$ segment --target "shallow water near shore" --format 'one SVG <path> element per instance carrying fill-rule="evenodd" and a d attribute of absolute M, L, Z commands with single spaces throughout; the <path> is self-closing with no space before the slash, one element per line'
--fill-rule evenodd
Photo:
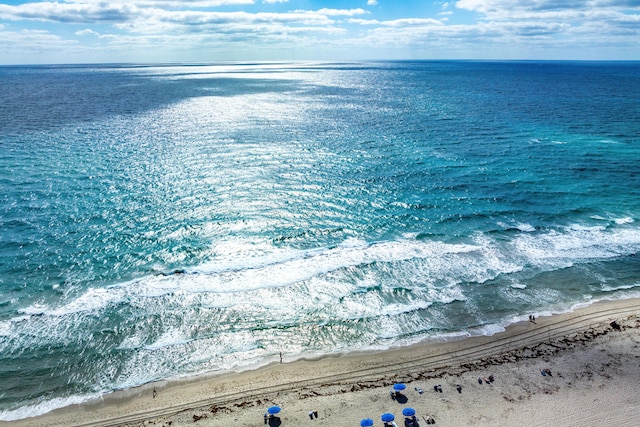
<path fill-rule="evenodd" d="M 135 66 L 3 67 L 0 73 L 7 89 L 0 92 L 0 267 L 0 420 L 30 416 L 112 391 L 164 379 L 235 369 L 277 360 L 280 351 L 288 360 L 311 355 L 386 348 L 431 338 L 493 333 L 531 313 L 559 312 L 600 299 L 640 297 L 640 228 L 638 224 L 640 181 L 640 63 L 536 62 L 384 62 L 348 64 L 254 64 Z"/>

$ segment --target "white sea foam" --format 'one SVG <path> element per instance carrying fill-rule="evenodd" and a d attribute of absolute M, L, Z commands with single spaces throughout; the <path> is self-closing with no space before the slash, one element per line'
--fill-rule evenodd
<path fill-rule="evenodd" d="M 20 313 L 32 316 L 48 315 L 49 316 L 63 316 L 80 312 L 94 312 L 103 308 L 111 303 L 122 300 L 123 294 L 117 290 L 110 288 L 89 288 L 79 296 L 62 305 L 56 307 L 52 307 L 39 303 L 37 303 L 20 310 Z"/>
<path fill-rule="evenodd" d="M 471 335 L 491 336 L 505 331 L 505 326 L 507 325 L 501 324 L 487 324 L 489 325 L 484 325 L 478 328 L 473 329 L 470 331 Z"/>
<path fill-rule="evenodd" d="M 570 230 L 581 231 L 602 231 L 606 230 L 606 226 L 596 225 L 595 225 L 573 224 L 572 224 L 566 228 Z"/>
<path fill-rule="evenodd" d="M 597 220 L 610 222 L 619 225 L 631 224 L 635 222 L 635 219 L 631 216 L 624 216 L 620 217 L 614 216 L 610 216 L 606 217 L 601 215 L 594 215 L 590 218 Z"/>
<path fill-rule="evenodd" d="M 30 316 L 33 315 L 40 315 L 44 314 L 47 308 L 44 304 L 36 303 L 35 304 L 19 310 L 20 313 L 26 315 Z"/>
<path fill-rule="evenodd" d="M 516 227 L 521 231 L 526 232 L 532 232 L 536 231 L 536 228 L 530 224 L 526 223 L 518 223 Z"/>
<path fill-rule="evenodd" d="M 376 311 L 376 315 L 395 317 L 402 314 L 408 313 L 413 311 L 425 309 L 429 308 L 433 304 L 430 302 L 423 301 L 419 302 L 405 304 L 398 303 L 392 304 L 388 304 L 382 307 Z"/>
<path fill-rule="evenodd" d="M 621 255 L 634 253 L 640 250 L 640 230 L 634 228 L 608 229 L 604 227 L 577 224 L 561 229 L 533 233 L 534 228 L 527 224 L 518 224 L 523 232 L 506 241 L 497 241 L 490 236 L 479 233 L 475 235 L 473 244 L 455 244 L 417 239 L 412 235 L 406 235 L 404 239 L 371 243 L 352 238 L 335 247 L 306 250 L 276 248 L 268 242 L 223 242 L 216 247 L 217 259 L 195 270 L 174 274 L 149 276 L 106 288 L 89 288 L 80 295 L 54 307 L 38 303 L 19 310 L 22 315 L 37 315 L 63 316 L 73 313 L 98 311 L 109 305 L 146 298 L 154 298 L 173 293 L 184 294 L 219 294 L 211 306 L 224 307 L 242 302 L 234 297 L 230 299 L 221 296 L 227 293 L 243 295 L 265 289 L 281 288 L 312 281 L 330 274 L 358 275 L 364 266 L 375 266 L 393 265 L 397 273 L 409 275 L 406 285 L 414 288 L 453 286 L 461 280 L 482 283 L 499 275 L 520 271 L 523 265 L 534 265 L 547 269 L 563 268 L 585 259 L 605 259 Z M 352 286 L 349 293 L 375 285 L 376 281 L 363 277 L 351 279 Z"/>
<path fill-rule="evenodd" d="M 91 312 L 96 311 L 111 303 L 121 300 L 122 296 L 116 291 L 106 288 L 89 288 L 81 296 L 58 308 L 46 312 L 46 314 L 57 316 L 62 316 L 66 314 L 82 312 Z"/>
<path fill-rule="evenodd" d="M 534 235 L 520 235 L 512 242 L 512 246 L 519 251 L 524 261 L 543 266 L 547 264 L 549 268 L 557 268 L 563 266 L 569 266 L 576 262 L 592 259 L 606 259 L 627 254 L 632 254 L 640 250 L 640 229 L 621 229 L 610 231 L 603 227 L 595 226 L 585 226 L 578 224 L 568 227 L 562 232 L 552 230 L 547 232 Z"/>
<path fill-rule="evenodd" d="M 23 406 L 17 409 L 0 411 L 0 421 L 14 421 L 37 416 L 45 414 L 56 409 L 87 402 L 101 397 L 101 393 L 83 396 L 74 396 L 55 398 L 31 405 Z"/>
<path fill-rule="evenodd" d="M 602 291 L 607 292 L 612 292 L 624 290 L 628 290 L 633 289 L 640 288 L 640 282 L 636 282 L 636 283 L 626 285 L 612 286 L 605 283 L 601 286 Z"/>
<path fill-rule="evenodd" d="M 404 239 L 372 243 L 351 239 L 336 247 L 311 250 L 278 250 L 268 254 L 266 243 L 256 252 L 251 252 L 252 245 L 238 245 L 239 250 L 226 256 L 229 263 L 220 262 L 199 272 L 150 276 L 106 288 L 89 288 L 85 292 L 61 305 L 52 307 L 42 303 L 34 304 L 19 311 L 22 315 L 0 325 L 0 335 L 9 336 L 15 334 L 15 323 L 25 323 L 20 329 L 40 328 L 42 316 L 64 317 L 71 314 L 94 313 L 111 304 L 128 303 L 145 312 L 156 309 L 157 298 L 165 295 L 178 307 L 188 308 L 195 306 L 217 308 L 240 318 L 281 319 L 285 326 L 307 311 L 321 324 L 324 319 L 374 319 L 382 316 L 390 318 L 380 335 L 389 339 L 403 332 L 397 329 L 396 318 L 417 311 L 430 309 L 434 303 L 448 304 L 454 301 L 467 301 L 467 296 L 460 284 L 465 281 L 483 283 L 500 275 L 520 271 L 525 264 L 537 266 L 546 270 L 565 267 L 586 259 L 603 259 L 640 250 L 640 231 L 633 228 L 607 229 L 592 227 L 574 226 L 545 232 L 523 232 L 506 241 L 497 241 L 490 236 L 479 233 L 474 236 L 473 244 L 453 244 L 417 239 L 415 235 L 406 235 Z M 164 324 L 162 334 L 149 344 L 145 331 L 133 333 L 120 344 L 121 349 L 144 349 L 154 351 L 185 344 L 191 340 L 190 330 Z M 553 301 L 558 295 L 541 295 L 539 290 L 532 290 L 532 304 L 536 300 Z M 251 267 L 238 268 L 239 253 L 252 257 Z M 400 293 L 389 300 L 384 299 L 387 286 L 398 287 Z M 605 286 L 601 291 L 610 292 L 630 289 L 635 286 Z M 51 326 L 48 333 L 68 334 L 70 330 Z M 515 290 L 530 290 L 525 284 L 516 283 L 510 287 Z M 387 283 L 386 270 L 395 272 L 391 276 L 397 283 Z M 271 319 L 264 327 L 278 327 Z M 67 340 L 64 336 L 48 338 L 55 340 Z"/>
<path fill-rule="evenodd" d="M 10 321 L 0 321 L 0 336 L 4 336 L 6 337 L 11 335 L 12 329 L 12 322 Z"/>
<path fill-rule="evenodd" d="M 510 224 L 508 224 L 505 222 L 499 222 L 496 224 L 506 230 L 512 229 L 516 229 L 523 232 L 532 232 L 536 231 L 536 228 L 532 225 L 528 223 L 522 223 L 518 222 Z"/>
<path fill-rule="evenodd" d="M 626 224 L 630 224 L 634 222 L 634 219 L 631 217 L 624 217 L 620 218 L 615 218 L 614 221 L 616 224 L 621 225 Z"/>
<path fill-rule="evenodd" d="M 436 261 L 441 258 L 482 250 L 477 246 L 462 244 L 447 244 L 439 242 L 427 242 L 412 240 L 390 241 L 371 244 L 360 240 L 351 239 L 336 247 L 312 250 L 297 250 L 277 251 L 263 255 L 262 251 L 255 253 L 247 252 L 244 245 L 237 246 L 246 257 L 239 256 L 238 252 L 224 256 L 224 262 L 209 263 L 205 268 L 200 268 L 198 274 L 179 274 L 164 276 L 150 276 L 127 285 L 128 288 L 135 288 L 137 293 L 147 296 L 156 296 L 179 290 L 183 292 L 210 292 L 221 293 L 254 291 L 261 288 L 276 288 L 298 283 L 342 269 L 359 266 L 376 262 L 381 263 L 400 262 L 413 259 L 433 259 L 435 268 L 442 264 Z"/>
<path fill-rule="evenodd" d="M 176 330 L 169 330 L 157 339 L 156 341 L 149 345 L 145 346 L 145 349 L 153 351 L 160 349 L 177 345 L 184 345 L 194 340 L 184 337 L 180 331 Z"/>

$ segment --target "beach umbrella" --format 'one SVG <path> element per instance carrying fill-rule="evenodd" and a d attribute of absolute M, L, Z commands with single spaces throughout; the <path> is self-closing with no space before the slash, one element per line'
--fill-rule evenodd
<path fill-rule="evenodd" d="M 384 422 L 390 422 L 394 420 L 395 418 L 395 416 L 393 414 L 389 413 L 384 413 L 383 415 L 382 413 L 381 420 Z"/>
<path fill-rule="evenodd" d="M 269 408 L 267 410 L 269 414 L 276 414 L 280 412 L 281 410 L 282 409 L 278 406 L 273 406 Z"/>
<path fill-rule="evenodd" d="M 360 422 L 361 427 L 369 427 L 374 425 L 374 421 L 372 419 L 368 418 L 364 419 Z"/>
<path fill-rule="evenodd" d="M 393 389 L 397 391 L 400 391 L 405 389 L 406 387 L 406 385 L 402 383 L 397 383 L 393 385 Z"/>
<path fill-rule="evenodd" d="M 402 412 L 403 415 L 409 417 L 414 416 L 416 412 L 413 408 L 407 407 L 408 408 L 404 408 Z"/>

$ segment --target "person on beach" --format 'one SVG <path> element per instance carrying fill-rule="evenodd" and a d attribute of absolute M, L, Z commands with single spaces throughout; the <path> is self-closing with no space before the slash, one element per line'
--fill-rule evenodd
<path fill-rule="evenodd" d="M 490 384 L 494 382 L 494 376 L 492 375 L 488 376 L 490 377 L 478 378 L 478 383 L 481 384 L 483 383 L 483 380 L 486 384 Z"/>
<path fill-rule="evenodd" d="M 461 394 L 462 388 L 460 384 L 457 384 L 456 386 L 456 390 Z"/>
<path fill-rule="evenodd" d="M 157 395 L 157 392 L 155 386 L 153 389 L 153 398 L 155 399 Z"/>
<path fill-rule="evenodd" d="M 427 424 L 435 424 L 435 419 L 434 421 L 433 417 L 429 416 L 427 417 L 423 416 L 424 419 Z"/>
<path fill-rule="evenodd" d="M 535 317 L 534 315 L 529 315 L 529 321 L 532 323 L 536 324 Z"/>

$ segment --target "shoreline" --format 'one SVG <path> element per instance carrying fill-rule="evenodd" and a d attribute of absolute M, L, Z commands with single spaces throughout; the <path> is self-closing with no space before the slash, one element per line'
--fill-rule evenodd
<path fill-rule="evenodd" d="M 591 352 L 599 341 L 627 335 L 640 342 L 640 299 L 600 301 L 562 314 L 540 317 L 534 323 L 526 321 L 510 325 L 502 332 L 489 336 L 462 337 L 443 341 L 431 341 L 380 351 L 366 351 L 297 360 L 293 362 L 273 363 L 251 370 L 152 383 L 130 389 L 113 392 L 96 401 L 65 407 L 39 416 L 12 421 L 12 425 L 46 426 L 59 425 L 91 426 L 141 424 L 147 422 L 159 425 L 176 425 L 191 424 L 198 419 L 198 425 L 260 425 L 265 408 L 276 403 L 283 407 L 281 418 L 284 425 L 302 425 L 303 421 L 317 425 L 338 425 L 345 421 L 344 415 L 331 420 L 331 415 L 344 408 L 345 402 L 359 399 L 366 403 L 353 404 L 361 409 L 362 415 L 354 414 L 348 425 L 358 425 L 360 418 L 371 417 L 380 425 L 379 412 L 392 402 L 399 422 L 401 407 L 390 399 L 387 392 L 395 382 L 407 383 L 408 405 L 414 406 L 420 414 L 420 396 L 413 388 L 422 388 L 429 394 L 428 385 L 434 381 L 448 382 L 459 381 L 464 389 L 482 387 L 474 380 L 519 363 L 548 363 L 550 358 L 559 357 L 580 347 Z M 307 410 L 297 407 L 301 405 L 312 406 L 321 408 L 321 418 L 310 421 Z M 624 326 L 621 331 L 614 330 L 609 323 L 615 320 Z M 627 353 L 640 358 L 637 348 Z M 633 395 L 640 395 L 639 385 Z M 368 411 L 367 406 L 380 408 Z M 635 379 L 640 373 L 632 373 Z M 536 380 L 543 377 L 538 373 Z"/>

